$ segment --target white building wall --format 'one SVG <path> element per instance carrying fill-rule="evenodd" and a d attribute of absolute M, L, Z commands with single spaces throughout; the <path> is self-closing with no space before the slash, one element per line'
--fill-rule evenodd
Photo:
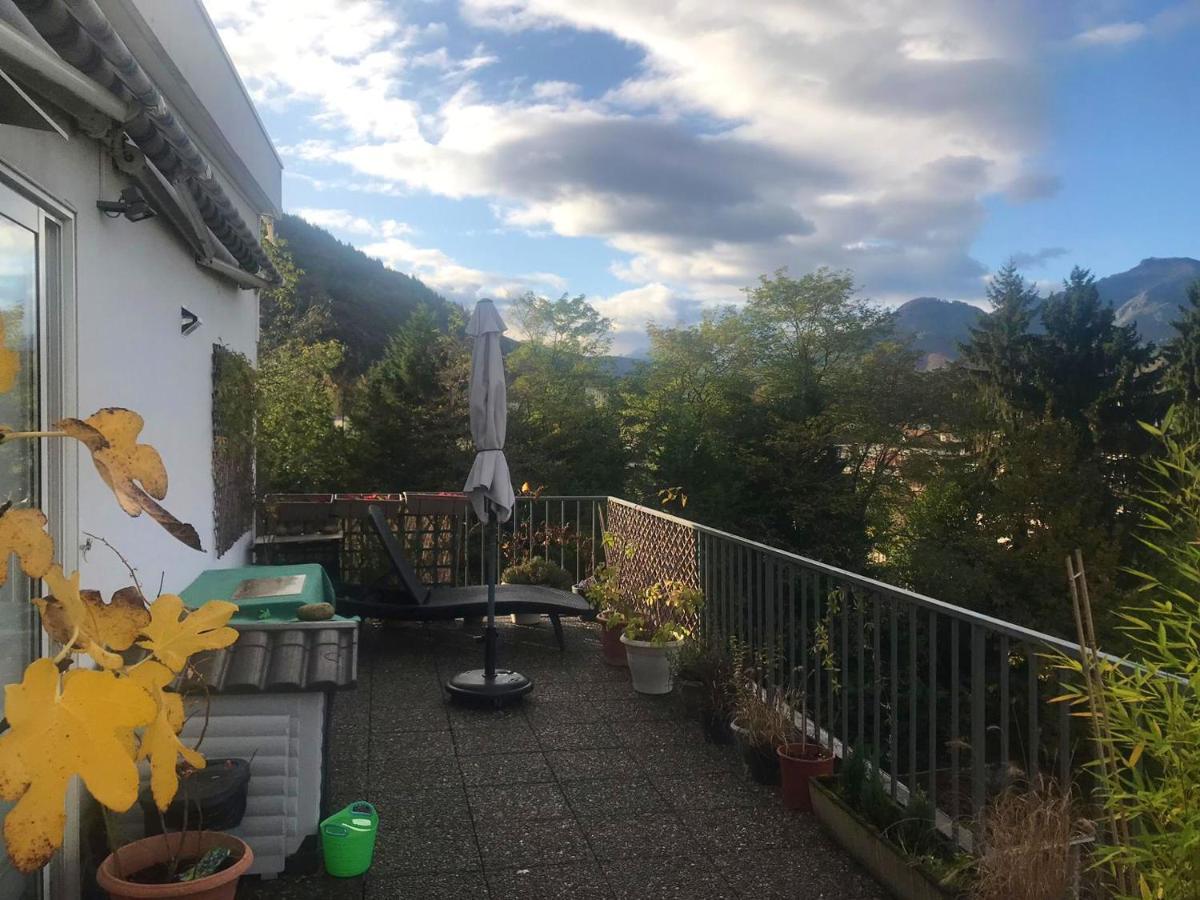
<path fill-rule="evenodd" d="M 197 528 L 206 552 L 198 553 L 178 542 L 145 515 L 135 519 L 122 512 L 83 451 L 79 456 L 78 520 L 81 529 L 109 539 L 133 563 L 147 592 L 156 591 L 161 577 L 167 591 L 181 590 L 204 568 L 242 564 L 247 559 L 248 535 L 218 560 L 214 551 L 211 403 L 211 356 L 213 343 L 222 343 L 254 360 L 257 334 L 257 297 L 200 267 L 166 222 L 158 218 L 138 223 L 104 217 L 95 207 L 96 199 L 115 199 L 125 183 L 95 142 L 77 133 L 67 142 L 53 135 L 0 125 L 0 159 L 76 212 L 76 295 L 78 338 L 78 415 L 83 418 L 104 406 L 123 406 L 137 411 L 147 420 L 142 440 L 158 448 L 171 479 L 164 507 Z M 105 547 L 95 544 L 82 559 L 83 584 L 108 592 L 130 583 L 120 561 Z M 204 325 L 187 337 L 180 334 L 180 306 L 186 306 L 202 318 Z"/>

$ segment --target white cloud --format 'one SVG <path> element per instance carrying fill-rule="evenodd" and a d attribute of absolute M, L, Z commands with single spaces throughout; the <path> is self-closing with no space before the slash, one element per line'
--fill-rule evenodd
<path fill-rule="evenodd" d="M 612 321 L 613 353 L 620 355 L 642 355 L 648 348 L 647 323 L 667 327 L 691 324 L 699 318 L 701 307 L 697 301 L 679 296 L 677 292 L 663 284 L 655 282 L 605 297 L 593 297 L 588 300 L 600 313 Z"/>
<path fill-rule="evenodd" d="M 435 290 L 450 298 L 460 302 L 471 302 L 486 297 L 503 301 L 530 290 L 540 293 L 559 293 L 566 288 L 566 281 L 556 274 L 538 272 L 519 275 L 489 272 L 461 264 L 439 249 L 420 247 L 403 238 L 394 236 L 359 247 L 367 255 L 378 258 L 389 267 L 415 276 Z"/>
<path fill-rule="evenodd" d="M 355 179 L 387 189 L 486 199 L 510 228 L 600 238 L 615 250 L 612 270 L 634 288 L 603 300 L 623 312 L 636 303 L 655 310 L 670 295 L 707 302 L 738 300 L 740 287 L 777 268 L 852 267 L 867 292 L 881 299 L 926 294 L 977 297 L 984 269 L 968 251 L 985 217 L 983 198 L 997 192 L 1032 200 L 1054 191 L 1054 175 L 1029 169 L 1041 146 L 1043 94 L 1037 57 L 1045 17 L 1035 0 L 1008 3 L 914 0 L 868 5 L 852 0 L 800 5 L 793 0 L 677 0 L 580 3 L 575 0 L 460 0 L 460 15 L 477 26 L 512 32 L 528 31 L 520 52 L 536 54 L 541 28 L 605 33 L 645 54 L 640 71 L 598 99 L 585 99 L 575 85 L 550 79 L 521 84 L 501 99 L 471 80 L 471 70 L 493 62 L 483 46 L 456 62 L 446 49 L 445 34 L 405 23 L 401 7 L 376 0 L 353 0 L 336 6 L 316 1 L 207 0 L 222 34 L 257 99 L 312 112 L 309 139 L 287 150 L 290 159 L 343 167 Z M 482 272 L 393 236 L 370 246 L 459 297 L 503 282 L 499 273 Z M 450 86 L 436 73 L 452 70 L 462 75 Z"/>
<path fill-rule="evenodd" d="M 354 214 L 344 209 L 301 207 L 290 211 L 313 224 L 326 229 L 354 235 L 385 237 L 411 234 L 415 231 L 410 224 L 391 219 L 385 219 L 377 222 Z"/>
<path fill-rule="evenodd" d="M 1081 32 L 1074 36 L 1073 41 L 1078 44 L 1092 46 L 1117 46 L 1127 44 L 1141 39 L 1149 34 L 1149 29 L 1146 24 L 1139 22 L 1117 22 L 1094 27 Z"/>

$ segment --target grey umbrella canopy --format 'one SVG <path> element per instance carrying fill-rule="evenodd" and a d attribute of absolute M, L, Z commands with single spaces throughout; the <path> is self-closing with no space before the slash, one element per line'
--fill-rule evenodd
<path fill-rule="evenodd" d="M 451 696 L 468 701 L 498 705 L 517 699 L 530 691 L 533 683 L 519 673 L 496 667 L 495 589 L 496 571 L 497 523 L 507 521 L 512 515 L 515 499 L 504 451 L 507 417 L 505 380 L 500 338 L 506 327 L 491 300 L 480 300 L 472 314 L 467 331 L 473 338 L 471 389 L 469 398 L 471 431 L 477 453 L 464 487 L 476 514 L 487 530 L 485 538 L 488 597 L 484 668 L 462 672 L 450 679 L 446 686 Z"/>
<path fill-rule="evenodd" d="M 474 338 L 469 402 L 471 431 L 477 453 L 464 487 L 478 518 L 484 522 L 488 521 L 489 511 L 494 512 L 498 522 L 507 522 L 512 514 L 515 498 L 504 450 L 507 416 L 505 377 L 500 338 L 506 327 L 492 301 L 480 300 L 468 322 L 467 333 Z"/>

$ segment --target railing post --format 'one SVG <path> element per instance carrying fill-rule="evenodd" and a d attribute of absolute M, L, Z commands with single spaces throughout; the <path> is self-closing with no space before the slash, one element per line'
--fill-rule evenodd
<path fill-rule="evenodd" d="M 973 625 L 971 629 L 971 663 L 972 667 L 971 690 L 971 719 L 972 795 L 972 816 L 981 815 L 985 803 L 986 774 L 986 634 L 981 626 Z"/>

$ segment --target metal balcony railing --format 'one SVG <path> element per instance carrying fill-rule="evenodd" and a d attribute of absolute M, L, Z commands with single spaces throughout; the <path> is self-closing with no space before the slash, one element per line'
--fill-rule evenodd
<path fill-rule="evenodd" d="M 600 496 L 520 496 L 512 519 L 499 530 L 499 566 L 541 555 L 581 580 L 592 574 L 604 558 L 603 532 L 610 531 L 619 545 L 635 548 L 623 568 L 622 587 L 636 592 L 663 578 L 682 580 L 701 589 L 707 597 L 700 624 L 707 639 L 723 644 L 733 638 L 769 660 L 772 680 L 795 690 L 811 727 L 838 755 L 859 747 L 886 775 L 892 796 L 904 803 L 912 792 L 920 791 L 957 827 L 971 824 L 990 797 L 1014 779 L 1036 772 L 1053 775 L 1065 783 L 1079 778 L 1090 746 L 1065 703 L 1050 702 L 1061 693 L 1057 671 L 1046 659 L 1053 654 L 1081 655 L 1075 644 L 625 500 Z M 484 531 L 470 514 L 420 514 L 395 497 L 388 506 L 390 520 L 420 569 L 441 583 L 468 584 L 484 581 Z M 361 578 L 370 564 L 366 526 L 352 504 L 340 508 L 343 577 Z"/>

